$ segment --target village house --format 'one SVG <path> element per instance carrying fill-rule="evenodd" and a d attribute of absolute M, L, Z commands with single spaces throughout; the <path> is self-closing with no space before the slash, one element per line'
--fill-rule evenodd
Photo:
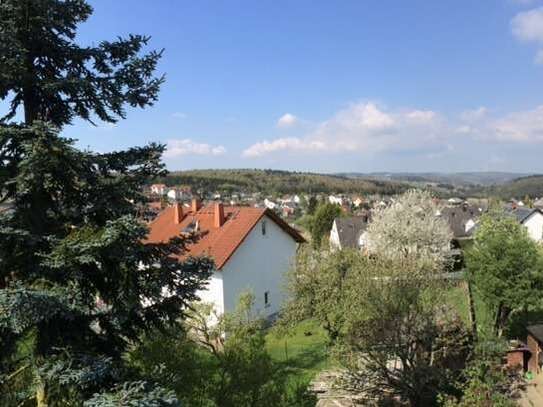
<path fill-rule="evenodd" d="M 271 317 L 279 311 L 283 300 L 284 276 L 292 265 L 298 245 L 304 242 L 303 237 L 270 209 L 262 208 L 225 206 L 217 201 L 202 208 L 197 200 L 193 200 L 190 208 L 186 208 L 177 203 L 161 212 L 151 224 L 148 238 L 149 242 L 163 242 L 187 232 L 194 237 L 195 241 L 187 245 L 187 253 L 182 256 L 208 256 L 214 260 L 215 268 L 206 289 L 198 293 L 202 301 L 214 304 L 216 311 L 220 313 L 233 311 L 242 292 L 249 290 L 255 295 L 254 311 L 263 317 Z"/>
<path fill-rule="evenodd" d="M 363 249 L 366 245 L 366 231 L 368 224 L 368 216 L 355 216 L 351 217 L 339 217 L 334 220 L 330 234 L 330 239 L 329 237 L 330 245 L 332 250 L 340 250 L 349 248 L 354 249 Z"/>
<path fill-rule="evenodd" d="M 482 208 L 470 205 L 466 202 L 453 206 L 449 206 L 442 209 L 438 216 L 441 216 L 448 224 L 453 234 L 453 239 L 457 241 L 471 238 L 474 231 L 474 228 L 478 219 L 482 214 Z"/>
<path fill-rule="evenodd" d="M 543 210 L 536 208 L 530 208 L 523 206 L 512 206 L 507 208 L 507 212 L 514 216 L 519 222 L 527 228 L 529 236 L 536 242 L 543 242 Z"/>
<path fill-rule="evenodd" d="M 153 184 L 152 186 L 151 184 L 150 190 L 152 194 L 159 195 L 161 196 L 166 194 L 167 190 L 167 186 L 164 184 Z"/>

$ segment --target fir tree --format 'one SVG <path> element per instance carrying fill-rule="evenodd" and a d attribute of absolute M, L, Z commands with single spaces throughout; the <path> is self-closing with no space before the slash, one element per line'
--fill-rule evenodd
<path fill-rule="evenodd" d="M 196 299 L 195 291 L 202 287 L 212 266 L 211 260 L 190 258 L 182 263 L 178 260 L 184 246 L 180 238 L 165 244 L 146 244 L 147 227 L 136 218 L 136 205 L 145 202 L 140 187 L 150 178 L 165 174 L 160 158 L 164 147 L 156 144 L 105 154 L 77 150 L 72 140 L 62 137 L 59 130 L 76 116 L 90 121 L 94 117 L 111 122 L 123 117 L 125 104 L 145 106 L 155 101 L 161 80 L 152 76 L 160 54 L 155 52 L 140 58 L 139 54 L 148 37 L 135 36 L 89 48 L 78 47 L 73 41 L 77 24 L 88 18 L 92 10 L 84 0 L 8 0 L 0 2 L 0 98 L 11 98 L 11 108 L 0 126 L 0 201 L 9 205 L 0 215 L 0 405 L 27 405 L 48 406 L 83 405 L 91 406 L 138 405 L 174 406 L 178 404 L 172 393 L 149 382 L 128 369 L 122 358 L 129 346 L 151 329 L 161 329 L 183 317 L 189 303 Z M 18 106 L 23 106 L 25 124 L 13 123 Z"/>
<path fill-rule="evenodd" d="M 10 98 L 10 109 L 3 117 L 4 121 L 14 118 L 20 105 L 24 108 L 25 123 L 29 124 L 38 119 L 49 122 L 60 127 L 71 122 L 76 116 L 92 122 L 94 116 L 103 121 L 112 122 L 125 116 L 124 106 L 145 107 L 156 101 L 163 77 L 153 77 L 161 52 L 155 51 L 141 55 L 141 51 L 149 41 L 149 36 L 131 35 L 127 38 L 119 38 L 114 41 L 103 41 L 95 46 L 79 46 L 75 41 L 77 25 L 89 19 L 93 8 L 84 0 L 1 0 L 0 8 L 0 99 Z"/>

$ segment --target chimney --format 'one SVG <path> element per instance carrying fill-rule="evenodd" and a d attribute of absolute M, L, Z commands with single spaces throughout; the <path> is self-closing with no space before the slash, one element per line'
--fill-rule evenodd
<path fill-rule="evenodd" d="M 201 208 L 201 204 L 198 198 L 193 198 L 191 204 L 191 210 L 194 214 L 195 213 Z"/>
<path fill-rule="evenodd" d="M 177 202 L 174 205 L 174 223 L 177 224 L 181 223 L 181 222 L 183 219 L 183 208 L 181 203 Z"/>
<path fill-rule="evenodd" d="M 217 201 L 214 205 L 214 226 L 215 228 L 219 228 L 223 225 L 225 220 L 224 211 L 224 207 L 222 203 L 218 202 Z"/>

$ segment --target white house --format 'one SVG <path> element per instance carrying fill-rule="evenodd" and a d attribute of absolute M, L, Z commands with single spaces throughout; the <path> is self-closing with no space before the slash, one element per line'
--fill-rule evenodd
<path fill-rule="evenodd" d="M 213 303 L 218 313 L 234 311 L 241 293 L 250 290 L 255 296 L 254 311 L 263 317 L 271 317 L 279 311 L 284 297 L 284 276 L 292 265 L 298 245 L 304 241 L 303 237 L 271 210 L 263 208 L 225 206 L 221 203 L 215 203 L 202 208 L 194 199 L 189 211 L 177 204 L 167 208 L 151 223 L 148 242 L 163 242 L 184 232 L 193 233 L 196 238 L 194 243 L 187 245 L 188 255 L 196 256 L 203 255 L 211 257 L 216 264 L 207 288 L 199 293 L 200 299 L 205 302 Z"/>
<path fill-rule="evenodd" d="M 514 207 L 509 209 L 510 213 L 514 215 L 520 223 L 526 227 L 528 231 L 529 236 L 534 240 L 538 242 L 543 242 L 543 211 L 537 208 L 529 208 L 524 206 L 522 207 Z"/>
<path fill-rule="evenodd" d="M 330 245 L 332 250 L 338 250 L 350 248 L 353 249 L 363 249 L 367 244 L 367 235 L 366 231 L 368 224 L 368 216 L 355 216 L 353 217 L 339 217 L 334 220 L 330 234 Z"/>
<path fill-rule="evenodd" d="M 332 204 L 337 204 L 341 206 L 343 203 L 343 198 L 339 196 L 330 195 L 328 198 L 329 202 Z"/>
<path fill-rule="evenodd" d="M 266 208 L 271 209 L 275 209 L 278 205 L 278 204 L 272 201 L 267 198 L 264 199 L 264 204 Z"/>
<path fill-rule="evenodd" d="M 167 190 L 167 188 L 165 184 L 152 184 L 150 188 L 152 194 L 161 195 L 165 195 Z"/>

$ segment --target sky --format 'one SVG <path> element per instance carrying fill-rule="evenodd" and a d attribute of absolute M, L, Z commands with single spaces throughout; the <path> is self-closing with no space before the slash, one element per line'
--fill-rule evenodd
<path fill-rule="evenodd" d="M 96 13 L 80 27 L 78 42 L 86 44 L 133 33 L 151 35 L 151 48 L 165 50 L 157 72 L 167 76 L 157 103 L 149 109 L 130 109 L 126 119 L 115 125 L 77 122 L 64 130 L 64 135 L 78 139 L 78 145 L 104 152 L 157 141 L 168 145 L 164 160 L 170 170 L 201 168 L 267 168 L 322 172 L 425 171 L 490 171 L 543 172 L 543 0 L 336 0 L 246 0 L 195 0 L 90 0 Z"/>

